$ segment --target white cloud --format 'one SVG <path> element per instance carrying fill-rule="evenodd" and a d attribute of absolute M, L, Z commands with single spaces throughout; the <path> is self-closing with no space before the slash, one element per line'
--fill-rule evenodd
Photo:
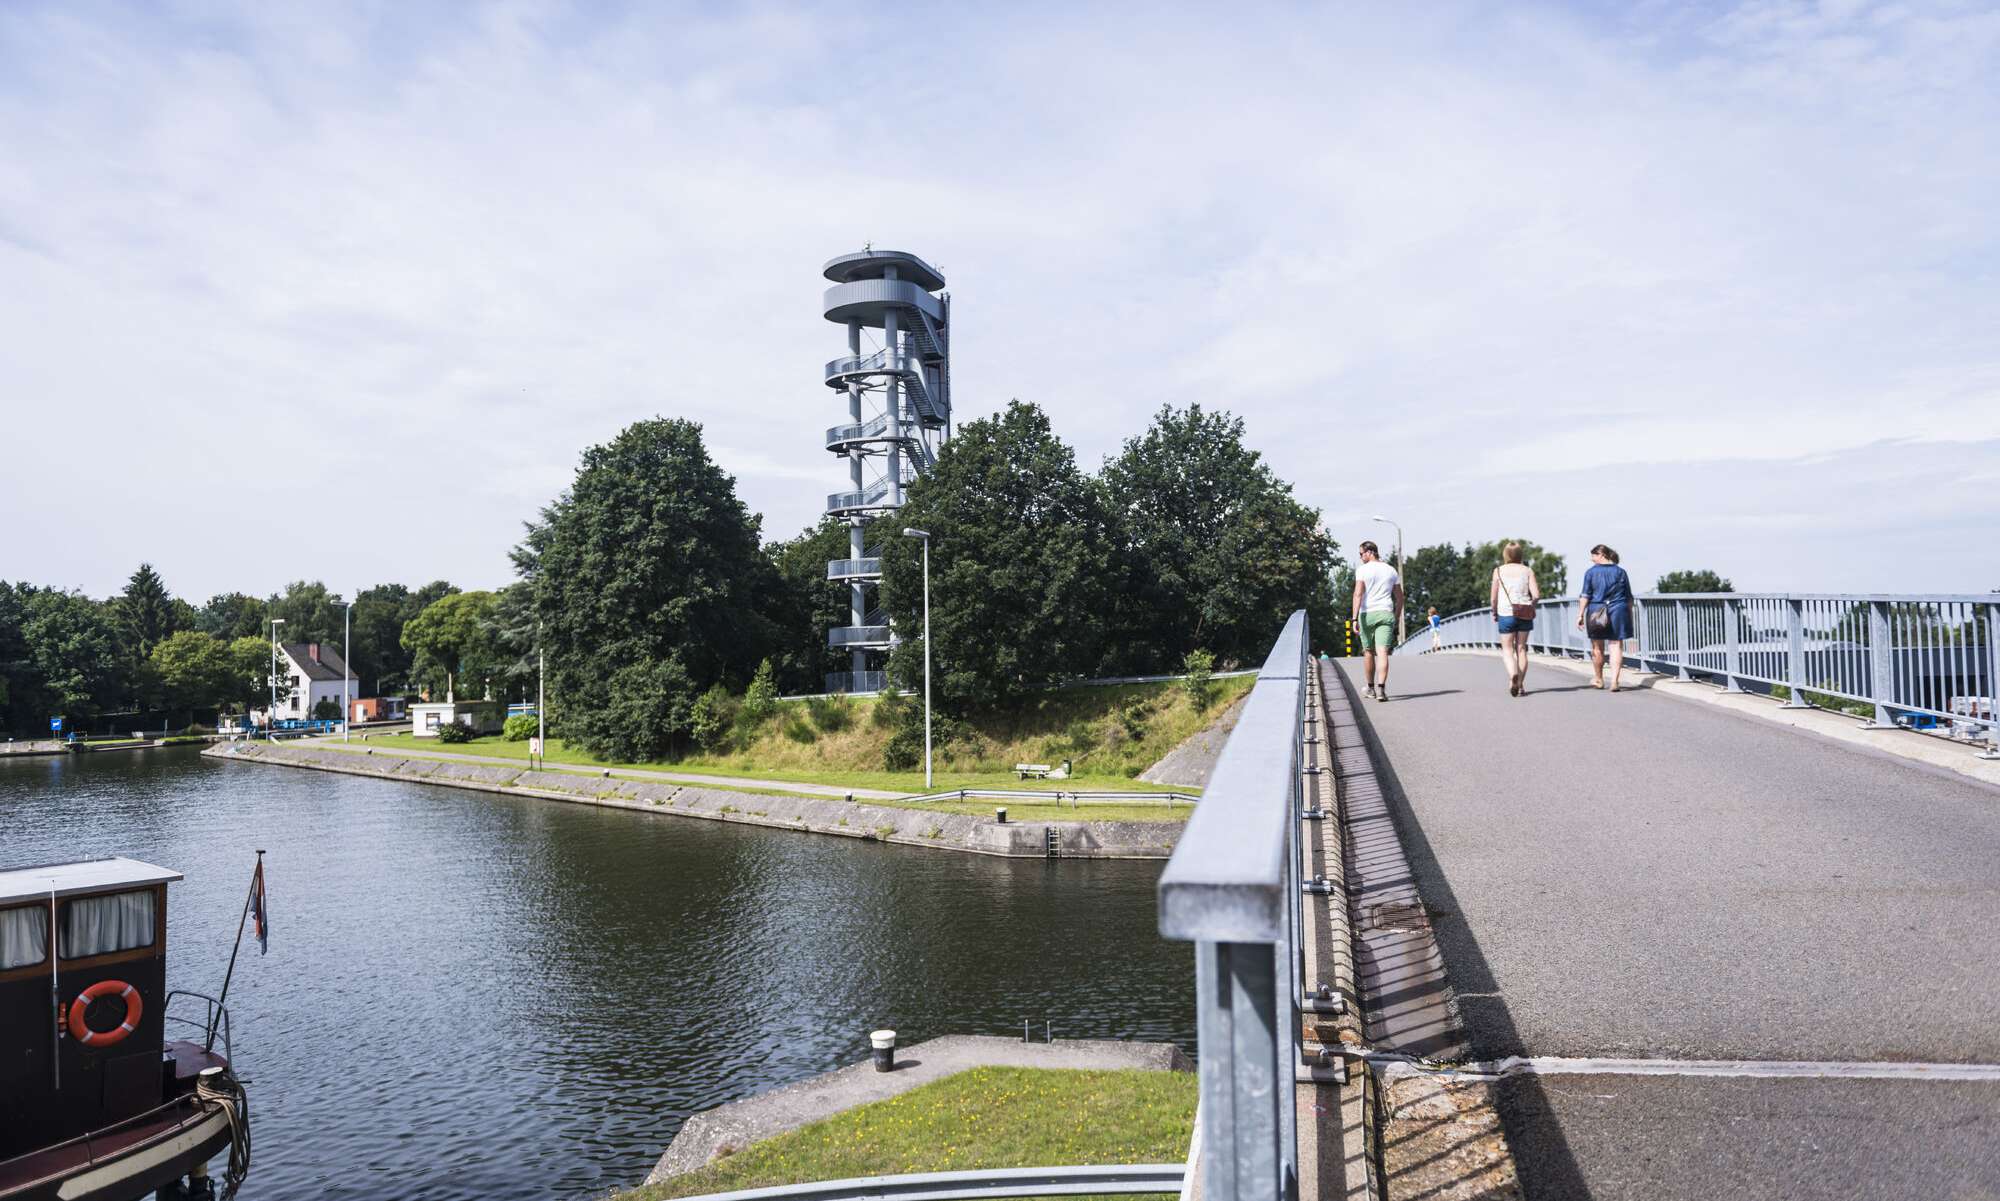
<path fill-rule="evenodd" d="M 1228 18 L 1083 6 L 939 11 L 950 24 L 924 37 L 894 14 L 845 9 L 505 5 L 465 10 L 11 6 L 0 26 L 0 400 L 14 452 L 0 490 L 0 523 L 66 535 L 12 541 L 6 575 L 108 591 L 143 557 L 190 595 L 319 575 L 343 589 L 389 579 L 499 583 L 520 524 L 564 485 L 583 447 L 656 412 L 695 417 L 772 535 L 801 528 L 844 476 L 818 439 L 840 413 L 816 374 L 841 339 L 818 315 L 818 263 L 867 239 L 923 253 L 952 277 L 959 328 L 954 376 L 964 417 L 1035 398 L 1092 463 L 1166 401 L 1223 404 L 1350 545 L 1393 503 L 1417 542 L 1527 533 L 1551 542 L 1597 540 L 1607 479 L 1662 557 L 1730 566 L 1744 586 L 2000 585 L 2000 550 L 1937 536 L 1964 521 L 2000 523 L 2000 498 L 1954 479 L 1990 470 L 2000 434 L 2000 249 L 1986 210 L 2000 189 L 2000 17 L 1969 5 L 1750 4 L 1715 11 L 1663 6 L 1611 22 L 1586 9 L 1437 5 L 1412 15 L 1239 5 Z M 1869 585 L 1839 549 L 1859 510 L 1874 537 L 1907 547 L 1913 569 Z"/>

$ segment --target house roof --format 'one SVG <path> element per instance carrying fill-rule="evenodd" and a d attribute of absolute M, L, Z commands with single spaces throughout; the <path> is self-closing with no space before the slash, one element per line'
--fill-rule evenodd
<path fill-rule="evenodd" d="M 346 666 L 339 653 L 325 643 L 320 644 L 319 661 L 312 660 L 308 650 L 309 643 L 300 642 L 280 644 L 286 655 L 307 679 L 323 681 L 340 681 Z M 350 674 L 349 679 L 359 679 Z"/>
<path fill-rule="evenodd" d="M 59 897 L 182 880 L 182 873 L 128 858 L 115 857 L 76 862 L 22 867 L 0 871 L 0 904 L 48 898 L 52 891 Z"/>

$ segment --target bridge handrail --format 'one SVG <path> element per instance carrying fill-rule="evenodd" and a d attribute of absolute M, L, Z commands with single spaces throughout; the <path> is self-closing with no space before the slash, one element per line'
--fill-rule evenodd
<path fill-rule="evenodd" d="M 1195 942 L 1200 1086 L 1200 1188 L 1204 1201 L 1263 1201 L 1297 1195 L 1297 1138 L 1293 1085 L 1302 1054 L 1300 825 L 1303 800 L 1301 766 L 1310 644 L 1305 613 L 1292 614 L 1263 667 L 1158 885 L 1160 932 L 1168 938 Z"/>
<path fill-rule="evenodd" d="M 1634 660 L 1644 670 L 1717 682 L 1728 691 L 1784 692 L 1787 708 L 1812 708 L 1814 698 L 1859 705 L 1873 726 L 1945 727 L 1951 735 L 1972 739 L 1984 734 L 1993 755 L 2000 747 L 2000 594 L 1658 593 L 1636 596 L 1633 608 Z M 1587 656 L 1590 642 L 1576 625 L 1577 597 L 1543 599 L 1529 642 L 1533 652 L 1569 657 Z M 1441 618 L 1435 648 L 1429 628 L 1420 628 L 1396 653 L 1429 653 L 1435 649 L 1498 645 L 1492 609 L 1483 607 Z"/>

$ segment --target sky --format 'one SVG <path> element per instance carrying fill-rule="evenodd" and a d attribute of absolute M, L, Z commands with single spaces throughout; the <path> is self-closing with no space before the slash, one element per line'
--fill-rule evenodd
<path fill-rule="evenodd" d="M 1031 399 L 1093 468 L 1167 404 L 1224 407 L 1347 550 L 1400 522 L 1409 547 L 1525 535 L 1570 555 L 1573 583 L 1593 542 L 1612 543 L 1643 587 L 1669 568 L 1713 567 L 1747 590 L 1988 592 L 2000 577 L 2000 7 L 1953 3 L 1158 5 L 91 4 L 26 1 L 0 8 L 0 578 L 112 593 L 143 559 L 190 599 L 320 578 L 342 593 L 386 581 L 503 585 L 523 525 L 563 490 L 586 447 L 656 414 L 694 418 L 771 539 L 806 528 L 846 474 L 820 437 L 845 411 L 819 374 L 845 340 L 819 313 L 822 262 L 868 243 L 916 252 L 945 272 L 954 298 L 954 394 L 960 422 Z"/>

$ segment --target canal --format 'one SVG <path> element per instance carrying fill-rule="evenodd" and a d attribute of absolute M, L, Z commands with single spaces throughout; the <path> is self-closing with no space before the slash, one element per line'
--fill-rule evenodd
<path fill-rule="evenodd" d="M 183 748 L 0 762 L 0 867 L 122 853 L 187 873 L 170 891 L 169 985 L 212 993 L 219 988 L 255 855 L 265 848 L 272 923 L 269 955 L 248 941 L 229 999 L 239 1071 L 250 1083 L 257 1155 L 243 1201 L 315 1197 L 459 1199 L 586 1198 L 638 1183 L 688 1114 L 865 1057 L 868 1029 L 894 1026 L 906 1043 L 945 1033 L 1019 1034 L 1023 1018 L 1062 1037 L 1171 1039 L 1193 1050 L 1192 955 L 1155 934 L 1155 864 L 999 860 L 307 771 L 216 763 Z"/>

